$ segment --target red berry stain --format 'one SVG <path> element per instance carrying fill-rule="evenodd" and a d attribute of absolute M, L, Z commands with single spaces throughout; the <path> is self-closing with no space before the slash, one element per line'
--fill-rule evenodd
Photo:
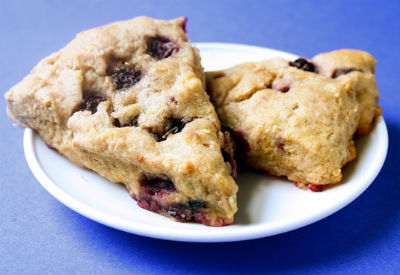
<path fill-rule="evenodd" d="M 308 186 L 309 190 L 311 190 L 313 192 L 319 192 L 323 191 L 323 187 L 324 186 L 320 185 L 309 184 Z"/>

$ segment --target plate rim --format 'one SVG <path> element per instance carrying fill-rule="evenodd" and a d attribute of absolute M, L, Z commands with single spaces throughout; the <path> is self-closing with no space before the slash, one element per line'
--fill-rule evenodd
<path fill-rule="evenodd" d="M 287 59 L 294 59 L 299 57 L 299 55 L 275 49 L 264 47 L 259 46 L 242 44 L 236 43 L 214 42 L 192 42 L 191 44 L 197 48 L 205 48 L 232 49 L 236 50 L 239 49 L 258 51 L 268 52 L 278 54 L 282 56 L 286 56 Z"/>
<path fill-rule="evenodd" d="M 382 115 L 376 122 L 372 131 L 379 131 L 380 142 L 377 150 L 381 154 L 377 154 L 376 169 L 369 171 L 369 183 L 364 185 L 349 196 L 339 204 L 325 211 L 313 216 L 292 221 L 287 226 L 286 222 L 276 222 L 268 225 L 264 224 L 251 225 L 245 230 L 241 227 L 229 226 L 229 230 L 224 230 L 225 227 L 216 228 L 211 226 L 211 230 L 197 229 L 181 230 L 177 232 L 176 228 L 165 228 L 161 229 L 155 225 L 149 225 L 134 221 L 127 221 L 121 218 L 116 217 L 90 206 L 80 201 L 58 187 L 56 183 L 51 180 L 42 167 L 36 155 L 35 138 L 40 138 L 34 131 L 28 128 L 24 130 L 23 144 L 25 156 L 29 167 L 37 180 L 52 196 L 69 208 L 82 215 L 90 219 L 113 228 L 138 235 L 159 239 L 188 242 L 228 242 L 249 240 L 267 237 L 291 231 L 306 226 L 330 216 L 349 204 L 362 194 L 374 181 L 381 170 L 386 158 L 389 143 L 387 127 Z M 211 47 L 216 48 L 240 48 L 248 50 L 266 51 L 293 57 L 297 55 L 273 49 L 241 44 L 205 42 L 192 43 L 199 48 Z"/>

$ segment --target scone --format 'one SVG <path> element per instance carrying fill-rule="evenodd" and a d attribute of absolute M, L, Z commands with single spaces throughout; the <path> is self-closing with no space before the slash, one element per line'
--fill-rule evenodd
<path fill-rule="evenodd" d="M 369 132 L 375 117 L 381 114 L 381 109 L 377 105 L 379 97 L 374 75 L 376 61 L 369 53 L 353 50 L 340 50 L 318 55 L 309 62 L 302 57 L 292 62 L 278 58 L 255 63 L 242 64 L 222 71 L 206 73 L 208 91 L 214 103 L 222 125 L 231 129 L 240 146 L 244 163 L 252 168 L 264 170 L 274 175 L 285 176 L 301 187 L 309 186 L 313 191 L 319 191 L 321 185 L 339 183 L 342 178 L 341 168 L 356 157 L 353 137 L 355 133 L 364 134 Z"/>
<path fill-rule="evenodd" d="M 80 33 L 77 37 L 64 48 L 41 61 L 24 80 L 12 88 L 6 95 L 9 117 L 23 127 L 29 127 L 39 133 L 46 143 L 78 165 L 91 169 L 113 182 L 121 182 L 125 184 L 131 196 L 136 199 L 140 207 L 174 218 L 179 221 L 194 221 L 212 226 L 231 225 L 237 210 L 236 195 L 238 188 L 231 174 L 235 174 L 235 166 L 230 135 L 221 131 L 219 119 L 204 89 L 205 79 L 197 50 L 191 46 L 185 33 L 185 18 L 167 21 L 140 17 L 124 22 L 119 22 Z"/>

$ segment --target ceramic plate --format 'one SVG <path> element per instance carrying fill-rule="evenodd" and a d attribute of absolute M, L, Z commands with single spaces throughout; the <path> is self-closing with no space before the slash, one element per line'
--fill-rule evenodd
<path fill-rule="evenodd" d="M 136 203 L 128 194 L 122 185 L 112 183 L 90 171 L 76 166 L 60 155 L 47 147 L 41 138 L 30 129 L 25 129 L 24 148 L 27 161 L 34 175 L 47 191 L 62 203 L 79 213 L 91 219 L 114 228 L 140 235 L 156 238 L 180 241 L 201 242 L 221 242 L 246 240 L 269 236 L 293 230 L 320 220 L 341 209 L 360 195 L 373 181 L 384 163 L 388 146 L 388 134 L 383 118 L 379 118 L 372 132 L 368 135 L 357 139 L 356 143 L 358 158 L 344 168 L 344 175 L 342 183 L 318 193 L 301 190 L 285 179 L 252 172 L 239 174 L 238 210 L 234 225 L 216 228 L 192 223 L 180 223 L 138 207 Z M 215 43 L 197 43 L 202 59 L 202 63 L 206 70 L 214 70 L 223 69 L 244 62 L 276 57 L 295 59 L 295 55 L 270 49 L 242 45 Z M 366 211 L 358 215 L 368 215 Z"/>

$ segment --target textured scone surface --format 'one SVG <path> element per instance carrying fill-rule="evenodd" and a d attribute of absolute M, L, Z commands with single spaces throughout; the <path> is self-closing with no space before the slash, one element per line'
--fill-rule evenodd
<path fill-rule="evenodd" d="M 208 91 L 215 105 L 223 126 L 230 128 L 235 132 L 248 166 L 267 171 L 275 175 L 285 176 L 301 185 L 313 184 L 318 185 L 339 183 L 342 178 L 341 168 L 356 157 L 353 136 L 356 131 L 360 134 L 369 133 L 373 120 L 382 111 L 377 105 L 379 96 L 374 77 L 375 60 L 368 53 L 352 50 L 341 50 L 315 56 L 310 62 L 302 58 L 292 62 L 278 58 L 255 63 L 242 64 L 226 70 L 206 73 Z"/>
<path fill-rule="evenodd" d="M 173 217 L 180 221 L 192 220 L 214 226 L 230 224 L 237 209 L 236 204 L 237 186 L 231 176 L 232 169 L 220 150 L 226 146 L 217 115 L 204 89 L 205 79 L 197 50 L 191 46 L 184 32 L 186 23 L 184 18 L 168 21 L 140 17 L 129 21 L 119 22 L 80 33 L 64 48 L 41 61 L 24 80 L 12 88 L 6 95 L 9 117 L 22 126 L 31 128 L 38 132 L 48 144 L 77 164 L 91 169 L 112 181 L 124 183 L 131 194 L 143 208 Z"/>

